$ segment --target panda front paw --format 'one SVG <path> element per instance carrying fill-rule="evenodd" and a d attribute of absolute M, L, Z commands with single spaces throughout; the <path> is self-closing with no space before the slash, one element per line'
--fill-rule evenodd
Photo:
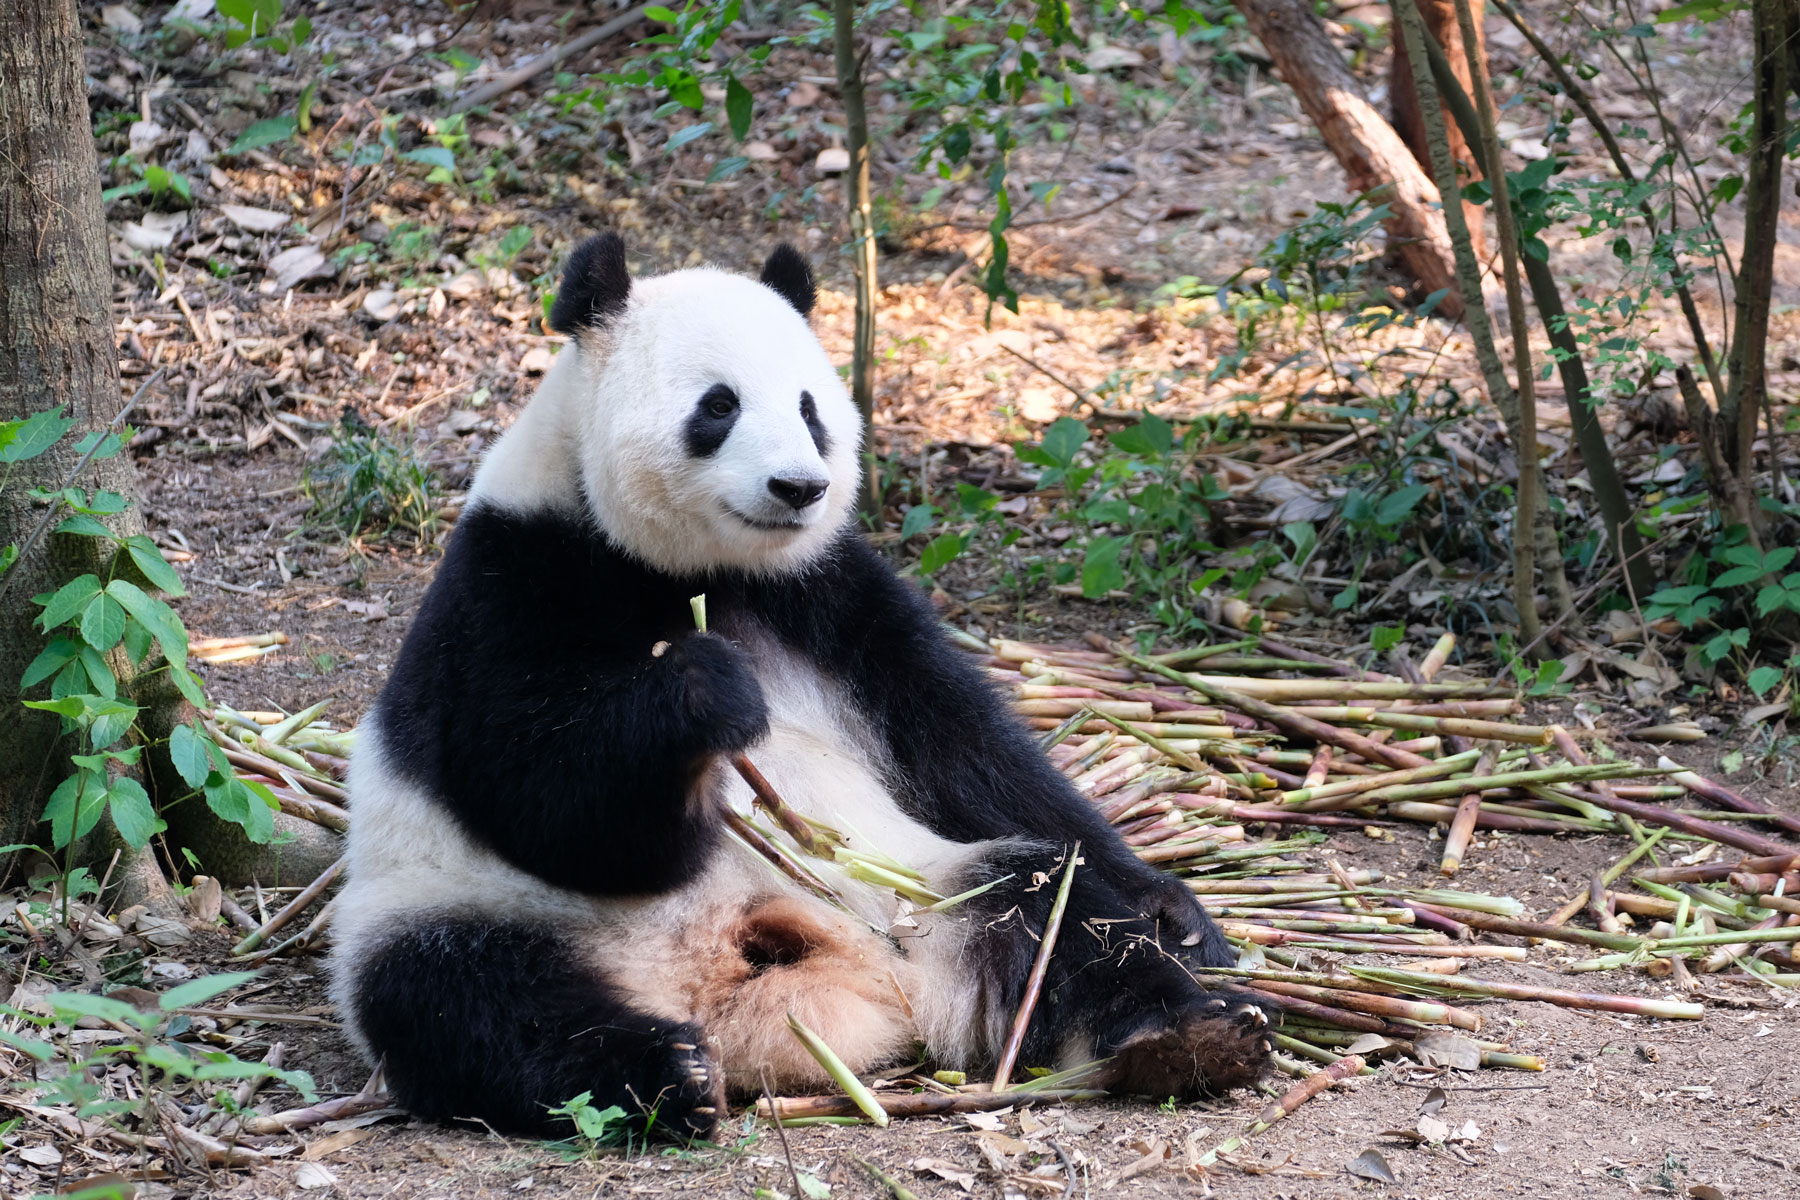
<path fill-rule="evenodd" d="M 670 668 L 680 674 L 683 704 L 689 716 L 700 729 L 702 742 L 709 750 L 728 753 L 748 748 L 768 733 L 768 710 L 764 696 L 747 655 L 727 639 L 714 634 L 697 632 L 674 643 L 666 653 Z"/>
<path fill-rule="evenodd" d="M 1124 887 L 1126 899 L 1144 916 L 1156 921 L 1165 946 L 1194 967 L 1221 967 L 1235 965 L 1237 956 L 1219 928 L 1183 881 L 1150 867 Z"/>

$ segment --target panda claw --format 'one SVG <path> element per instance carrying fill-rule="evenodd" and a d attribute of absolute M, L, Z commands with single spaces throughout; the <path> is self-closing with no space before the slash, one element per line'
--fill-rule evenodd
<path fill-rule="evenodd" d="M 1225 1001 L 1216 997 L 1208 998 L 1207 1005 L 1208 1010 L 1212 1012 L 1219 1012 L 1224 1010 L 1225 1006 Z"/>
<path fill-rule="evenodd" d="M 672 1048 L 678 1051 L 687 1052 L 693 1052 L 697 1047 L 693 1044 L 676 1042 L 671 1044 Z"/>
<path fill-rule="evenodd" d="M 711 1116 L 716 1115 L 717 1109 L 711 1106 L 697 1106 L 692 1110 L 696 1113 Z"/>

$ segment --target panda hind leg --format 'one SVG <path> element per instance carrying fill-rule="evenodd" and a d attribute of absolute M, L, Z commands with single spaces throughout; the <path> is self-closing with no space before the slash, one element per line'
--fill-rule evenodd
<path fill-rule="evenodd" d="M 428 1120 L 481 1119 L 498 1130 L 554 1137 L 570 1133 L 568 1121 L 548 1111 L 585 1092 L 596 1110 L 618 1105 L 633 1131 L 682 1138 L 708 1138 L 726 1112 L 723 1074 L 699 1025 L 654 1017 L 632 1007 L 602 975 L 586 964 L 564 936 L 540 926 L 438 916 L 412 922 L 360 957 L 348 990 L 356 1026 L 401 1106 Z"/>

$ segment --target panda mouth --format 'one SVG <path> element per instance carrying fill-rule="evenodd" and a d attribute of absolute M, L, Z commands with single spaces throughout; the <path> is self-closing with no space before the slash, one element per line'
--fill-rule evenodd
<path fill-rule="evenodd" d="M 743 513 L 726 504 L 726 511 L 743 524 L 759 531 L 775 533 L 786 533 L 800 531 L 804 526 L 798 515 L 783 520 L 775 521 L 753 517 Z"/>

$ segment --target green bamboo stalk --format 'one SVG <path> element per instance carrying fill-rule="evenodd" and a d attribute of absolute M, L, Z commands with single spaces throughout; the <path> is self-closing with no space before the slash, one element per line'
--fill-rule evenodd
<path fill-rule="evenodd" d="M 1671 1019 L 1702 1019 L 1705 1006 L 1696 1003 L 1590 993 L 1571 992 L 1455 976 L 1438 976 L 1391 968 L 1350 965 L 1345 969 L 1361 978 L 1387 983 L 1403 991 L 1427 995 L 1457 994 L 1544 1002 L 1570 1008 L 1628 1013 Z"/>
<path fill-rule="evenodd" d="M 823 1040 L 790 1012 L 786 1018 L 790 1030 L 801 1044 L 820 1064 L 851 1100 L 879 1127 L 886 1127 L 891 1119 L 874 1095 Z"/>

